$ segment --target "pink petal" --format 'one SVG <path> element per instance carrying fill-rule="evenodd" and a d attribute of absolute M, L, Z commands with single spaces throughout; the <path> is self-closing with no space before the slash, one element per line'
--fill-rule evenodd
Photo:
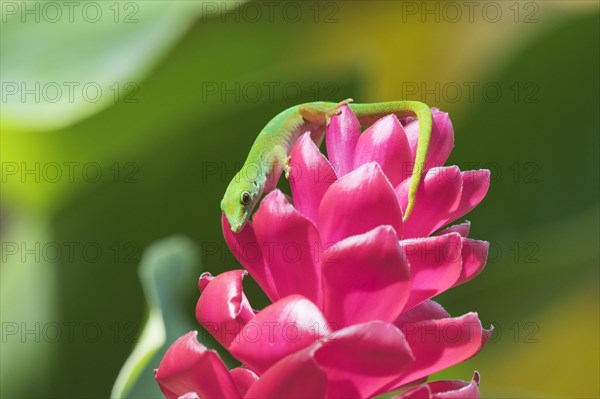
<path fill-rule="evenodd" d="M 474 377 L 469 383 L 457 380 L 451 381 L 439 381 L 428 384 L 433 394 L 433 399 L 479 399 L 479 391 L 478 387 L 480 378 L 478 373 L 475 373 Z"/>
<path fill-rule="evenodd" d="M 270 399 L 293 398 L 299 399 L 318 398 L 324 398 L 327 390 L 327 381 L 323 371 L 314 360 L 312 355 L 318 344 L 313 345 L 313 346 L 286 357 L 272 367 L 249 389 L 244 398 L 247 399 Z"/>
<path fill-rule="evenodd" d="M 340 177 L 352 171 L 353 165 L 355 148 L 360 135 L 360 124 L 357 118 L 347 105 L 343 105 L 338 109 L 341 111 L 338 115 L 334 115 L 331 120 L 326 132 L 326 146 L 329 159 L 338 177 Z"/>
<path fill-rule="evenodd" d="M 413 323 L 430 320 L 442 319 L 449 318 L 450 316 L 441 305 L 434 301 L 428 300 L 406 312 L 404 312 L 398 317 L 394 323 L 397 326 L 401 326 L 409 323 Z"/>
<path fill-rule="evenodd" d="M 433 394 L 428 384 L 420 385 L 412 389 L 411 389 L 404 393 L 394 397 L 391 399 L 433 399 Z M 408 385 L 411 386 L 412 384 Z"/>
<path fill-rule="evenodd" d="M 404 373 L 414 360 L 412 353 L 402 333 L 394 325 L 380 321 L 373 321 L 368 323 L 351 326 L 336 332 L 324 341 L 322 346 L 315 351 L 314 358 L 325 371 L 328 379 L 328 389 L 326 398 L 363 398 L 370 397 Z"/>
<path fill-rule="evenodd" d="M 196 308 L 196 317 L 200 324 L 216 338 L 223 346 L 228 347 L 247 322 L 254 317 L 254 313 L 246 297 L 243 292 L 242 281 L 247 272 L 242 270 L 233 270 L 221 274 L 211 279 L 204 289 L 198 301 Z M 208 279 L 206 272 L 201 278 Z"/>
<path fill-rule="evenodd" d="M 398 235 L 402 235 L 402 212 L 395 196 L 394 190 L 377 163 L 369 163 L 362 166 L 343 177 L 331 185 L 322 200 L 319 214 L 321 238 L 324 245 L 328 246 L 347 237 L 364 233 L 382 225 L 389 225 L 393 227 Z"/>
<path fill-rule="evenodd" d="M 320 262 L 322 248 L 319 234 L 314 224 L 289 203 L 285 195 L 278 189 L 268 194 L 263 200 L 253 219 L 256 236 L 274 282 L 279 296 L 283 297 L 293 294 L 301 294 L 319 306 L 322 302 Z"/>
<path fill-rule="evenodd" d="M 470 221 L 463 222 L 465 223 L 452 226 L 441 231 L 438 235 L 443 235 L 455 232 L 461 234 L 462 238 L 462 250 L 461 256 L 463 265 L 461 275 L 454 285 L 455 286 L 470 280 L 479 274 L 485 266 L 489 249 L 489 242 L 466 239 L 470 228 Z"/>
<path fill-rule="evenodd" d="M 486 342 L 484 331 L 476 313 L 469 313 L 461 317 L 431 320 L 409 323 L 396 324 L 403 332 L 410 347 L 414 354 L 416 359 L 404 376 L 394 383 L 394 387 L 402 385 L 431 374 L 466 360 L 476 354 Z"/>
<path fill-rule="evenodd" d="M 410 276 L 409 267 L 394 230 L 391 226 L 381 226 L 363 234 L 347 238 L 330 247 L 323 255 L 324 312 L 328 321 L 337 329 L 353 324 L 374 320 L 393 321 L 403 309 L 410 292 Z"/>
<path fill-rule="evenodd" d="M 291 169 L 290 180 L 290 184 L 294 200 L 295 207 L 307 217 L 316 225 L 318 224 L 318 215 L 320 203 L 323 196 L 331 184 L 338 179 L 329 161 L 323 155 L 312 140 L 309 132 L 301 136 L 292 149 L 290 161 Z"/>
<path fill-rule="evenodd" d="M 479 375 L 476 371 L 473 379 L 469 382 L 462 381 L 458 380 L 438 381 L 419 386 L 397 397 L 396 399 L 479 399 L 479 391 L 478 387 L 479 381 Z"/>
<path fill-rule="evenodd" d="M 476 277 L 484 268 L 487 258 L 489 247 L 489 242 L 475 240 L 463 238 L 462 241 L 462 271 L 460 276 L 455 285 L 459 285 Z"/>
<path fill-rule="evenodd" d="M 465 215 L 477 206 L 483 199 L 487 193 L 490 183 L 490 170 L 474 170 L 462 172 L 462 191 L 459 204 L 448 216 L 447 220 L 444 224 L 449 223 Z"/>
<path fill-rule="evenodd" d="M 454 139 L 453 126 L 447 113 L 441 112 L 432 112 L 433 124 L 430 142 L 426 159 L 425 170 L 444 165 L 450 154 L 454 145 Z M 412 159 L 414 163 L 418 141 L 419 127 L 419 121 L 415 120 L 404 127 L 410 145 Z"/>
<path fill-rule="evenodd" d="M 416 239 L 404 240 L 399 242 L 407 257 L 412 278 L 412 287 L 410 291 L 410 296 L 406 304 L 405 311 L 441 293 L 454 286 L 461 274 L 462 268 L 461 247 L 462 249 L 461 237 L 457 232 L 439 236 Z"/>
<path fill-rule="evenodd" d="M 255 318 L 246 324 L 229 348 L 231 354 L 257 372 L 262 373 L 282 358 L 292 353 L 307 347 L 322 337 L 329 333 L 327 322 L 317 307 L 309 300 L 298 295 L 292 295 L 278 301 L 262 310 Z"/>
<path fill-rule="evenodd" d="M 230 373 L 236 386 L 240 392 L 243 397 L 249 389 L 259 378 L 254 372 L 244 367 L 238 367 L 231 370 Z"/>
<path fill-rule="evenodd" d="M 400 184 L 405 178 L 410 176 L 413 161 L 409 144 L 403 128 L 394 114 L 381 118 L 361 134 L 356 147 L 354 162 L 354 168 L 370 162 L 377 162 L 393 186 Z"/>
<path fill-rule="evenodd" d="M 460 171 L 457 166 L 436 168 L 429 170 L 418 188 L 414 207 L 412 213 L 404 223 L 404 229 L 403 238 L 426 237 L 445 224 L 449 216 L 459 204 L 462 184 Z M 410 183 L 410 177 L 396 187 L 396 192 L 403 211 L 405 210 L 408 202 L 408 191 Z"/>
<path fill-rule="evenodd" d="M 197 394 L 193 392 L 188 392 L 190 393 L 187 393 L 178 397 L 178 399 L 200 399 L 200 398 Z"/>
<path fill-rule="evenodd" d="M 245 398 L 279 398 L 284 397 L 307 398 L 333 398 L 370 397 L 390 382 L 402 375 L 414 359 L 401 331 L 391 324 L 378 321 L 350 326 L 331 335 L 305 349 L 286 357 L 270 368 L 249 391 Z"/>
<path fill-rule="evenodd" d="M 276 301 L 279 297 L 276 290 L 270 273 L 265 262 L 260 246 L 257 241 L 252 223 L 248 222 L 242 230 L 238 233 L 233 233 L 230 228 L 227 218 L 222 213 L 222 228 L 225 240 L 229 248 L 237 259 L 256 281 L 266 294 L 271 301 Z"/>
<path fill-rule="evenodd" d="M 471 225 L 470 221 L 466 220 L 468 221 L 463 222 L 463 223 L 451 226 L 443 230 L 439 233 L 439 235 L 448 234 L 454 232 L 458 233 L 463 237 L 467 237 L 469 233 Z"/>
<path fill-rule="evenodd" d="M 178 339 L 167 351 L 161 362 L 159 367 L 155 372 L 155 376 L 163 392 L 168 399 L 173 399 L 191 392 L 197 393 L 201 398 L 242 398 L 235 386 L 227 368 L 215 351 L 208 350 L 196 340 L 197 332 L 192 331 Z"/>

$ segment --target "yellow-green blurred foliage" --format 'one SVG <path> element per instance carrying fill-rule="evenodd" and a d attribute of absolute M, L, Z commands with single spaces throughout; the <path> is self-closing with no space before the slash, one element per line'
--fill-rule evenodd
<path fill-rule="evenodd" d="M 97 24 L 86 2 L 78 3 L 71 22 L 67 13 L 59 21 L 45 2 L 2 2 L 1 72 L 2 244 L 1 293 L 2 348 L 0 352 L 1 397 L 106 397 L 145 320 L 145 304 L 136 270 L 141 253 L 152 242 L 175 233 L 185 234 L 200 246 L 202 264 L 195 270 L 216 273 L 238 266 L 222 241 L 218 203 L 233 171 L 241 163 L 258 131 L 275 113 L 300 101 L 353 99 L 364 102 L 404 99 L 422 100 L 449 112 L 455 128 L 455 149 L 449 161 L 466 169 L 491 168 L 493 182 L 485 201 L 469 215 L 474 238 L 492 241 L 489 264 L 480 277 L 437 298 L 454 315 L 477 310 L 482 320 L 497 326 L 493 340 L 478 356 L 435 377 L 468 379 L 474 370 L 481 372 L 483 397 L 599 397 L 598 225 L 599 74 L 599 8 L 595 1 L 503 2 L 426 2 L 366 1 L 259 3 L 160 0 L 143 2 L 95 2 L 103 14 Z M 182 293 L 192 322 L 197 287 L 193 277 Z M 97 102 L 82 94 L 82 87 L 91 83 L 103 91 Z M 74 101 L 69 101 L 65 82 L 77 82 Z M 257 306 L 266 303 L 252 284 L 248 287 Z M 54 101 L 52 81 L 64 89 L 59 101 Z M 37 81 L 39 92 L 22 96 L 22 84 L 35 91 Z"/>

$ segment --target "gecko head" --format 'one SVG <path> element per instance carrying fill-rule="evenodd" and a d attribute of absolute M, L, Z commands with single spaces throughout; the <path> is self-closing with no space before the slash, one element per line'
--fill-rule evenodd
<path fill-rule="evenodd" d="M 259 199 L 261 195 L 261 190 L 256 182 L 243 177 L 242 172 L 238 172 L 229 185 L 221 202 L 221 208 L 227 219 L 233 232 L 237 233 L 242 230 Z"/>

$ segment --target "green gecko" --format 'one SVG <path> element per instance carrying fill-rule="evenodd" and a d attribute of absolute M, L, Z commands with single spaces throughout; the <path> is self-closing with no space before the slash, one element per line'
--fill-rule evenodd
<path fill-rule="evenodd" d="M 263 193 L 268 193 L 274 189 L 283 170 L 289 178 L 289 155 L 294 144 L 303 133 L 310 131 L 312 140 L 319 146 L 322 141 L 332 116 L 338 114 L 340 105 L 347 104 L 359 120 L 361 126 L 368 126 L 383 116 L 394 114 L 399 118 L 416 115 L 420 124 L 416 156 L 409 189 L 408 203 L 404 216 L 404 221 L 408 218 L 414 206 L 417 190 L 422 177 L 432 129 L 432 116 L 429 106 L 423 103 L 414 101 L 400 101 L 365 104 L 355 104 L 349 99 L 339 103 L 325 102 L 314 102 L 297 105 L 283 111 L 272 119 L 258 135 L 241 170 L 236 174 L 228 186 L 221 202 L 221 207 L 234 233 L 241 231 Z"/>

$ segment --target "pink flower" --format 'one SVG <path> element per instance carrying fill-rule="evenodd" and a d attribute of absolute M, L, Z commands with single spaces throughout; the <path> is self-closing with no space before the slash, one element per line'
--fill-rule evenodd
<path fill-rule="evenodd" d="M 322 155 L 307 133 L 299 139 L 291 152 L 293 204 L 279 189 L 267 194 L 253 218 L 239 234 L 232 233 L 226 218 L 222 218 L 224 237 L 235 256 L 274 303 L 256 313 L 243 292 L 242 281 L 247 272 L 236 270 L 214 276 L 204 273 L 199 280 L 201 294 L 196 311 L 198 321 L 245 366 L 228 371 L 218 355 L 198 343 L 193 332 L 181 338 L 169 349 L 155 375 L 167 398 L 196 394 L 200 397 L 263 398 L 288 397 L 319 398 L 366 398 L 399 388 L 406 391 L 401 398 L 477 397 L 478 376 L 470 383 L 447 381 L 421 385 L 406 392 L 431 374 L 465 360 L 479 352 L 492 332 L 483 329 L 475 312 L 453 319 L 431 298 L 476 276 L 484 268 L 489 243 L 467 238 L 470 222 L 455 225 L 432 236 L 435 231 L 468 213 L 485 197 L 489 184 L 489 171 L 461 172 L 456 166 L 442 167 L 453 147 L 453 129 L 447 114 L 434 110 L 434 127 L 424 175 L 411 216 L 402 222 L 417 143 L 418 121 L 406 121 L 404 127 L 393 114 L 378 121 L 361 134 L 358 121 L 346 105 L 340 114 L 333 117 L 326 136 L 329 160 Z"/>

